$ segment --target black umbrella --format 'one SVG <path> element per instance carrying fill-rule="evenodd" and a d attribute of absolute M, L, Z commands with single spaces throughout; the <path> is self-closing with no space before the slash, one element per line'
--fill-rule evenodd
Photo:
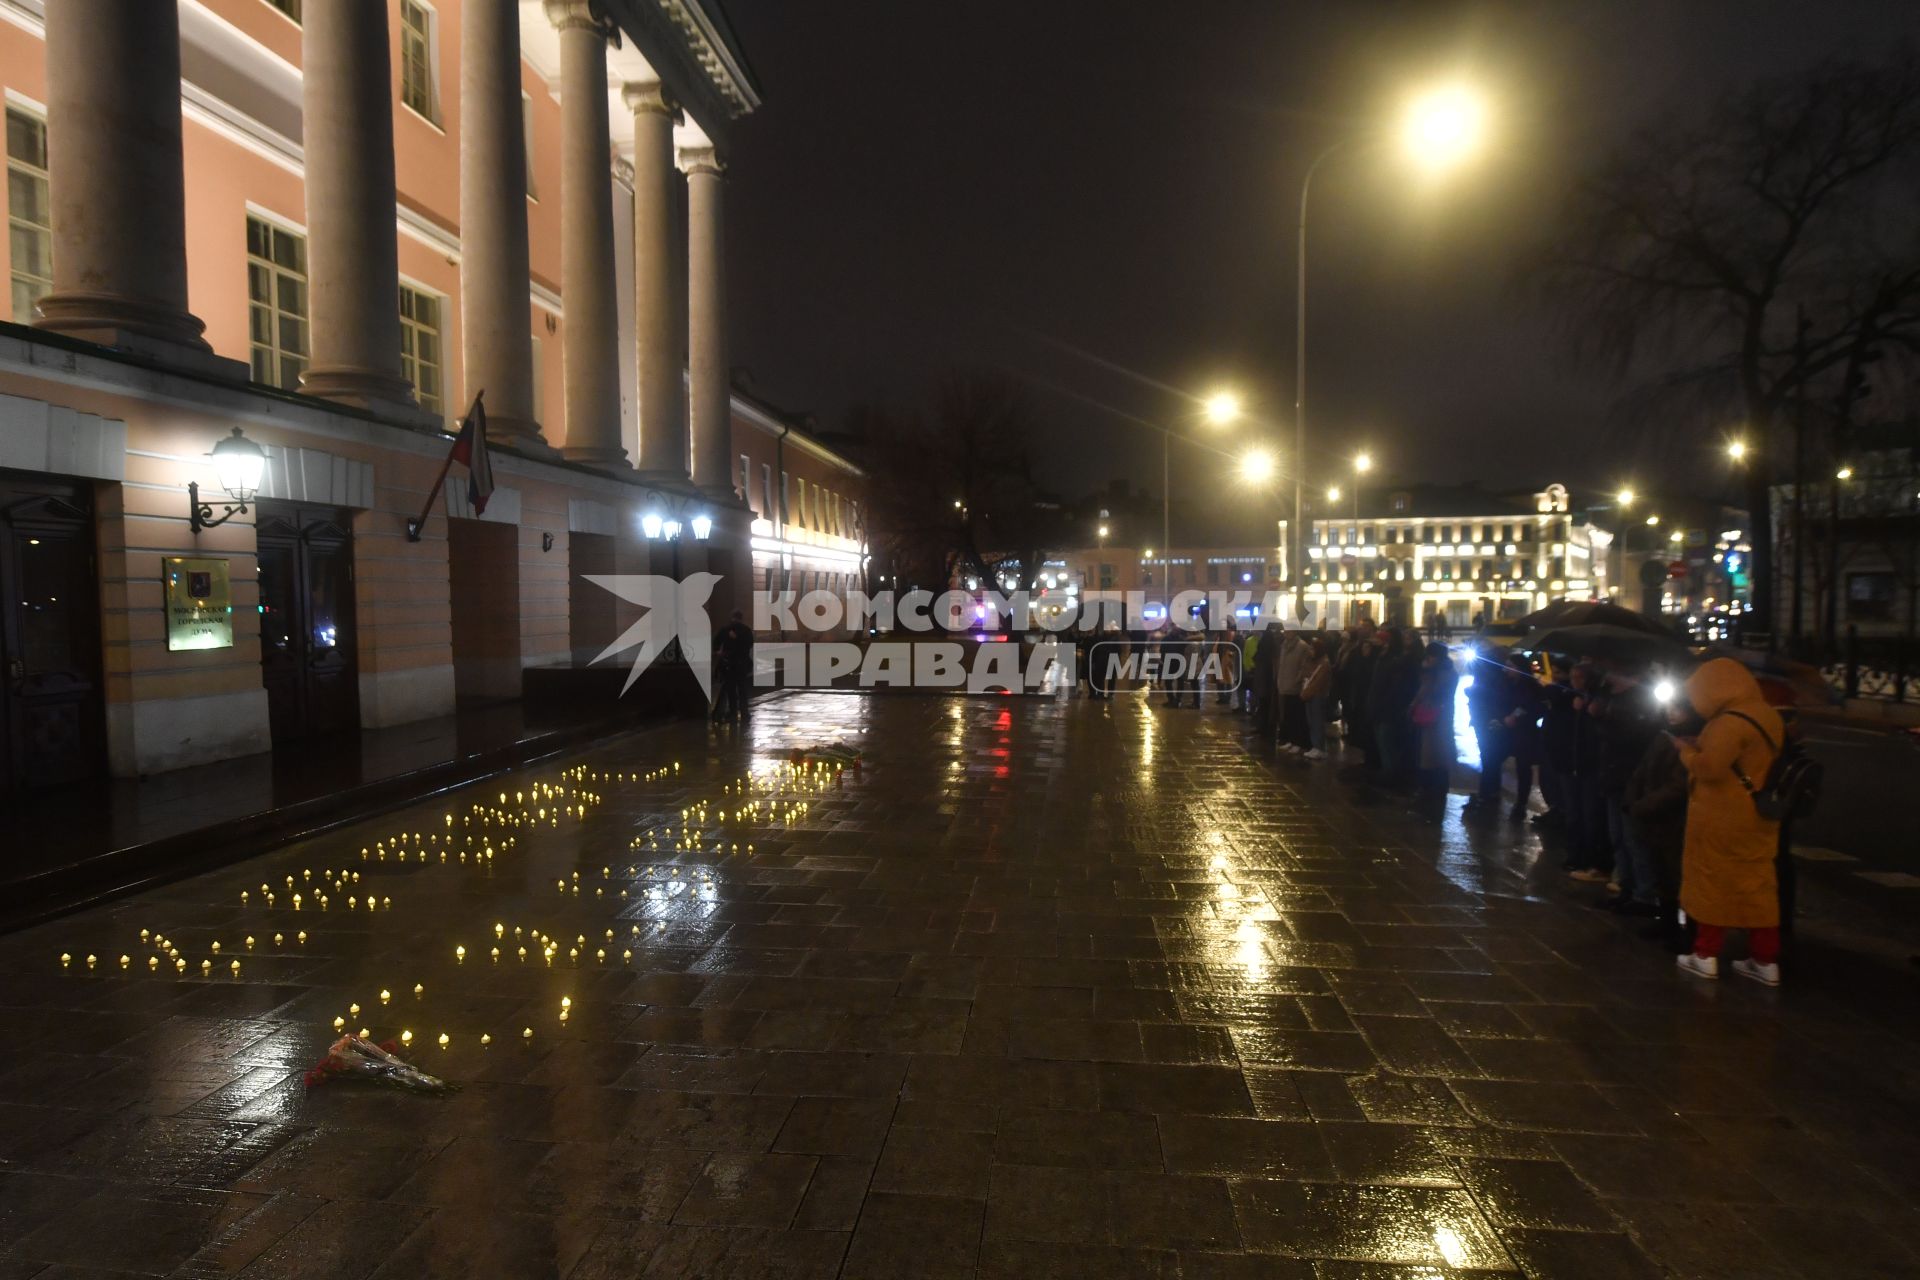
<path fill-rule="evenodd" d="M 1624 666 L 1646 666 L 1658 663 L 1676 667 L 1691 661 L 1688 649 L 1671 635 L 1601 623 L 1555 626 L 1537 630 L 1520 639 L 1518 647 L 1531 651 L 1558 654 L 1578 659 L 1592 659 Z"/>
<path fill-rule="evenodd" d="M 1659 618 L 1636 612 L 1606 601 L 1589 601 L 1559 600 L 1518 620 L 1519 625 L 1533 629 L 1599 625 L 1618 627 L 1670 638 L 1675 634 L 1669 624 Z"/>

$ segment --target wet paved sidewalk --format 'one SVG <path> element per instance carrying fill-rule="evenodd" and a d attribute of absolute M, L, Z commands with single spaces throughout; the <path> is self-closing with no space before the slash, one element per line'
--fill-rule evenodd
<path fill-rule="evenodd" d="M 639 735 L 0 942 L 9 1051 L 0 1062 L 0 1280 L 29 1276 L 960 1276 L 1407 1277 L 1468 1268 L 1545 1277 L 1916 1275 L 1920 1005 L 1907 972 L 1823 943 L 1780 991 L 1680 979 L 1665 954 L 1564 892 L 1528 834 L 1424 825 L 1390 804 L 1356 804 L 1331 773 L 1249 757 L 1233 716 L 1112 703 L 806 694 L 764 707 L 744 734 L 709 737 L 694 724 Z M 412 1057 L 464 1087 L 445 1100 L 335 1082 L 307 1093 L 300 1074 L 326 1051 L 334 1019 L 413 1042 Z M 778 767 L 792 745 L 839 738 L 864 745 L 864 767 L 818 783 Z"/>

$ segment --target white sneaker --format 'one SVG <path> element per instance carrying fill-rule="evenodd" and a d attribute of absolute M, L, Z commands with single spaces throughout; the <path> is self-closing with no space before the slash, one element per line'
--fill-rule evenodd
<path fill-rule="evenodd" d="M 1308 751 L 1305 755 L 1305 759 L 1317 761 L 1327 759 L 1326 751 L 1317 748 Z"/>
<path fill-rule="evenodd" d="M 1280 750 L 1285 753 L 1291 755 L 1295 755 L 1300 754 L 1300 750 L 1297 745 L 1290 743 L 1281 744 Z"/>
<path fill-rule="evenodd" d="M 1740 959 L 1732 962 L 1732 969 L 1738 975 L 1755 981 L 1770 987 L 1780 986 L 1780 966 L 1776 963 L 1761 964 L 1748 959 Z"/>
<path fill-rule="evenodd" d="M 1719 965 L 1717 957 L 1702 957 L 1690 952 L 1679 955 L 1676 959 L 1677 966 L 1680 970 L 1705 979 L 1717 979 L 1719 975 Z"/>

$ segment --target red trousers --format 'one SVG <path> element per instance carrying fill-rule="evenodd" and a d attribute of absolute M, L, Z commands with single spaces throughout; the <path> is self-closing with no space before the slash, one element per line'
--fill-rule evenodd
<path fill-rule="evenodd" d="M 1780 953 L 1780 932 L 1778 927 L 1757 927 L 1748 929 L 1751 958 L 1757 963 L 1768 964 L 1776 962 Z M 1718 957 L 1723 948 L 1727 927 L 1695 921 L 1695 954 L 1701 957 Z"/>

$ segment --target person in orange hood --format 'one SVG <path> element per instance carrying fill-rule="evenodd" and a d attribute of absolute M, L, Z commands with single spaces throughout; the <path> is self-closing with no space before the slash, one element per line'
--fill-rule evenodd
<path fill-rule="evenodd" d="M 1784 725 L 1746 668 L 1732 659 L 1717 658 L 1700 666 L 1686 682 L 1685 697 L 1703 724 L 1696 737 L 1677 738 L 1680 756 L 1689 776 L 1689 801 L 1685 826 L 1680 904 L 1696 925 L 1695 948 L 1677 960 L 1683 971 L 1708 979 L 1719 976 L 1719 955 L 1728 927 L 1748 930 L 1750 959 L 1733 962 L 1735 973 L 1771 986 L 1779 984 L 1780 915 L 1774 862 L 1779 838 L 1778 824 L 1759 815 L 1751 791 L 1765 780 L 1783 737 Z"/>

